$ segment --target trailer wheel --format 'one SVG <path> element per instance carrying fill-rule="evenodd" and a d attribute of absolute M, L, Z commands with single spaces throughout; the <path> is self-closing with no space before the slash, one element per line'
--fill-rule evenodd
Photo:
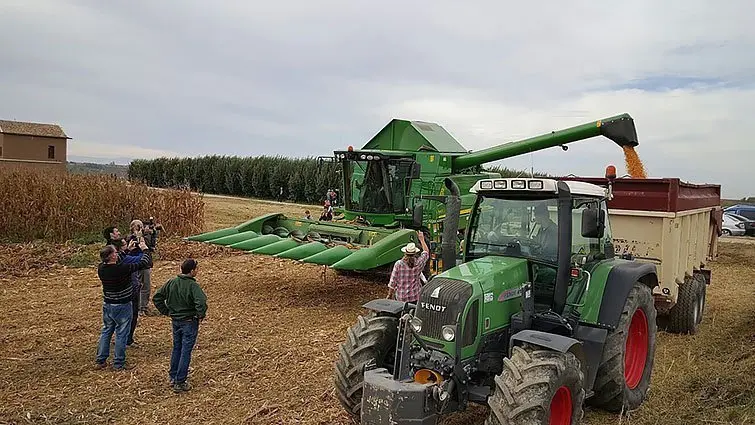
<path fill-rule="evenodd" d="M 668 330 L 673 333 L 688 334 L 695 334 L 702 320 L 704 311 L 706 286 L 704 277 L 700 274 L 695 274 L 680 287 L 676 305 L 669 310 L 668 319 Z"/>
<path fill-rule="evenodd" d="M 583 403 L 585 395 L 583 387 L 584 378 L 579 361 L 573 353 L 562 353 L 525 344 L 523 347 L 515 346 L 512 350 L 511 358 L 505 358 L 503 372 L 495 378 L 495 389 L 488 402 L 490 412 L 485 425 L 569 425 L 579 423 L 583 416 Z"/>
<path fill-rule="evenodd" d="M 608 334 L 594 385 L 595 396 L 588 402 L 594 406 L 599 407 L 611 412 L 620 412 L 623 408 L 629 410 L 636 409 L 644 400 L 649 388 L 655 353 L 657 328 L 656 321 L 657 315 L 651 288 L 637 281 L 627 297 L 617 328 Z"/>
<path fill-rule="evenodd" d="M 347 330 L 347 340 L 339 345 L 339 357 L 335 364 L 334 377 L 335 388 L 340 402 L 344 407 L 355 419 L 359 420 L 361 409 L 362 390 L 364 375 L 364 366 L 372 360 L 378 368 L 386 368 L 392 374 L 398 333 L 398 318 L 371 312 L 366 316 L 359 316 L 356 323 Z"/>

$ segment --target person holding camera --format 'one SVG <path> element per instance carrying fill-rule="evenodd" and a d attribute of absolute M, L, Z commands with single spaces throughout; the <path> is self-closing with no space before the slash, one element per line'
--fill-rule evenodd
<path fill-rule="evenodd" d="M 104 368 L 110 353 L 110 340 L 115 332 L 115 346 L 113 366 L 115 370 L 126 370 L 125 359 L 125 353 L 132 320 L 132 300 L 133 288 L 131 280 L 131 274 L 136 271 L 152 267 L 152 260 L 150 252 L 144 252 L 139 262 L 129 264 L 119 261 L 119 249 L 112 245 L 107 245 L 100 252 L 101 263 L 98 267 L 98 276 L 101 280 L 103 293 L 103 301 L 102 314 L 103 324 L 99 340 L 95 362 L 98 369 Z M 142 251 L 147 251 L 147 247 L 142 239 L 139 246 Z"/>
<path fill-rule="evenodd" d="M 150 253 L 155 251 L 159 230 L 162 230 L 162 225 L 155 223 L 153 218 L 151 217 L 144 222 L 140 220 L 133 220 L 130 224 L 131 235 L 130 238 L 131 240 L 143 238 Z M 138 276 L 141 286 L 139 297 L 139 315 L 152 316 L 160 315 L 149 308 L 151 295 L 151 267 L 139 272 Z"/>

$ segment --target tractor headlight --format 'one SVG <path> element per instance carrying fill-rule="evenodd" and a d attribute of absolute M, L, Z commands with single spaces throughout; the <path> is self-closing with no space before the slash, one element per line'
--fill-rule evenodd
<path fill-rule="evenodd" d="M 422 320 L 416 317 L 413 317 L 410 321 L 410 325 L 411 325 L 413 330 L 418 333 L 421 331 L 422 327 Z"/>
<path fill-rule="evenodd" d="M 449 342 L 454 340 L 455 336 L 455 331 L 453 327 L 449 326 L 444 326 L 442 329 L 442 336 L 444 340 L 449 341 Z"/>

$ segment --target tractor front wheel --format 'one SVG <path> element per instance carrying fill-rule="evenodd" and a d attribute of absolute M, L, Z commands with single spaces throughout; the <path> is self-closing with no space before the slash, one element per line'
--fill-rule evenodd
<path fill-rule="evenodd" d="M 702 320 L 705 304 L 705 299 L 706 283 L 703 274 L 696 273 L 682 285 L 680 286 L 676 305 L 669 312 L 667 320 L 668 326 L 668 330 L 673 333 L 688 334 L 695 334 Z"/>
<path fill-rule="evenodd" d="M 334 383 L 339 400 L 346 410 L 358 421 L 361 413 L 362 388 L 364 377 L 364 366 L 372 361 L 379 368 L 385 368 L 392 373 L 393 369 L 399 321 L 397 317 L 370 312 L 367 316 L 359 316 L 357 322 L 347 330 L 347 340 L 339 345 L 339 356 L 335 366 Z"/>
<path fill-rule="evenodd" d="M 583 403 L 585 396 L 583 386 L 584 378 L 580 362 L 573 353 L 562 353 L 529 345 L 513 347 L 511 358 L 505 358 L 503 372 L 495 378 L 495 389 L 488 402 L 490 412 L 485 425 L 577 425 L 583 417 Z"/>
<path fill-rule="evenodd" d="M 611 412 L 619 412 L 623 409 L 634 410 L 644 401 L 649 388 L 655 353 L 657 328 L 656 321 L 657 315 L 651 289 L 641 282 L 636 282 L 628 295 L 617 327 L 608 334 L 594 385 L 595 396 L 589 403 Z"/>

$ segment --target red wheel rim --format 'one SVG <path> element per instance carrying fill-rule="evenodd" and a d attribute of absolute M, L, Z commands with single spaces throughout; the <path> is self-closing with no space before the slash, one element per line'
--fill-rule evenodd
<path fill-rule="evenodd" d="M 630 389 L 634 389 L 639 385 L 645 370 L 649 345 L 648 336 L 648 323 L 646 315 L 642 309 L 637 309 L 632 318 L 628 332 L 625 349 L 624 366 L 624 374 L 627 385 Z"/>
<path fill-rule="evenodd" d="M 551 401 L 550 408 L 550 425 L 571 425 L 572 409 L 572 399 L 570 390 L 565 386 L 561 386 L 556 392 Z"/>

